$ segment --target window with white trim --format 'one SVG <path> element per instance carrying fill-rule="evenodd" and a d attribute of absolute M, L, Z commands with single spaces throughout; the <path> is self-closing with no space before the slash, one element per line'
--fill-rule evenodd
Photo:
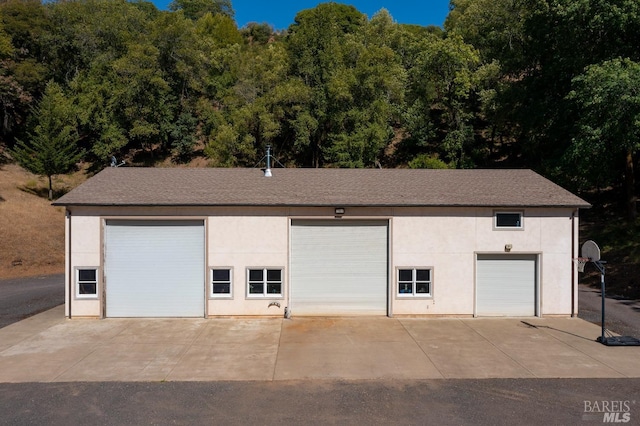
<path fill-rule="evenodd" d="M 232 270 L 229 268 L 211 268 L 211 290 L 210 297 L 215 298 L 232 298 Z"/>
<path fill-rule="evenodd" d="M 494 227 L 501 229 L 523 229 L 523 212 L 496 212 L 494 215 Z"/>
<path fill-rule="evenodd" d="M 281 297 L 283 293 L 282 291 L 283 285 L 283 269 L 247 269 L 247 297 Z"/>
<path fill-rule="evenodd" d="M 76 298 L 98 298 L 98 268 L 76 268 Z"/>
<path fill-rule="evenodd" d="M 398 297 L 432 297 L 432 268 L 398 268 L 397 271 Z"/>

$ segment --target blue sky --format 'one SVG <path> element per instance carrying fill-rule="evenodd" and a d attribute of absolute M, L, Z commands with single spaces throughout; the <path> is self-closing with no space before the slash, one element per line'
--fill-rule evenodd
<path fill-rule="evenodd" d="M 406 24 L 431 25 L 442 25 L 448 13 L 449 0 L 349 0 L 337 2 L 353 5 L 361 12 L 365 13 L 370 17 L 382 8 L 386 8 L 397 22 Z M 277 29 L 285 29 L 292 23 L 295 16 L 300 10 L 312 8 L 324 1 L 313 0 L 269 0 L 265 1 L 247 0 L 231 0 L 238 26 L 242 27 L 249 22 L 267 22 Z M 171 0 L 152 0 L 159 9 L 166 9 Z"/>

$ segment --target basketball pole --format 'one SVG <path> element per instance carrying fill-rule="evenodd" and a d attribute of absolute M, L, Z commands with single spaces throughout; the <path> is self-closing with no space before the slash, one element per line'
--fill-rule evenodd
<path fill-rule="evenodd" d="M 640 346 L 640 339 L 629 336 L 614 336 L 606 337 L 607 331 L 605 325 L 605 300 L 606 296 L 605 281 L 605 266 L 604 268 L 605 261 L 595 261 L 594 264 L 600 272 L 601 276 L 601 300 L 602 298 L 601 309 L 602 314 L 601 323 L 601 335 L 595 340 L 598 342 L 608 346 Z"/>
<path fill-rule="evenodd" d="M 640 346 L 640 339 L 629 336 L 614 336 L 606 337 L 607 331 L 605 327 L 605 299 L 606 295 L 605 282 L 605 261 L 600 260 L 600 249 L 594 241 L 590 240 L 583 243 L 581 250 L 582 258 L 575 258 L 580 272 L 584 271 L 584 265 L 588 262 L 593 263 L 600 272 L 601 276 L 601 336 L 597 337 L 596 341 L 608 346 Z"/>
<path fill-rule="evenodd" d="M 605 269 L 603 261 L 597 261 L 593 262 L 600 272 L 601 292 L 601 337 L 597 340 L 602 343 L 604 343 L 606 338 L 605 337 L 605 276 Z"/>

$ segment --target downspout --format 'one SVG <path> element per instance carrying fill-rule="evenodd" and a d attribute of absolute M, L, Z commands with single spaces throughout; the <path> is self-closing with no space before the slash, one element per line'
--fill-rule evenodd
<path fill-rule="evenodd" d="M 573 319 L 576 315 L 576 287 L 576 268 L 572 261 L 571 278 L 571 316 Z M 571 213 L 571 250 L 572 258 L 576 258 L 576 218 L 578 214 L 578 209 Z"/>
<path fill-rule="evenodd" d="M 66 235 L 67 239 L 67 261 L 68 293 L 68 318 L 71 319 L 72 317 L 72 309 L 73 287 L 73 282 L 71 246 L 71 212 L 67 207 L 66 211 L 67 231 Z"/>
<path fill-rule="evenodd" d="M 291 315 L 291 234 L 292 224 L 291 211 L 289 208 L 287 213 L 289 218 L 288 221 L 288 244 L 287 253 L 288 257 L 287 280 L 287 285 L 286 292 L 287 296 L 286 301 L 286 305 L 284 309 L 284 318 L 289 319 Z"/>

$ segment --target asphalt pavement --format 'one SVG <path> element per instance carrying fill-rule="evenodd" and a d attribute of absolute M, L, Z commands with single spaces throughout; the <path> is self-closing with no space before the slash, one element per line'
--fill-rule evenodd
<path fill-rule="evenodd" d="M 640 301 L 606 297 L 605 300 L 605 328 L 608 330 L 620 335 L 630 336 L 640 338 Z M 599 289 L 594 289 L 584 285 L 579 285 L 579 317 L 587 321 L 600 325 L 602 321 L 602 314 L 601 303 L 602 305 L 601 292 Z"/>
<path fill-rule="evenodd" d="M 640 424 L 640 379 L 485 379 L 481 380 L 412 380 L 245 382 L 50 383 L 0 384 L 0 425 L 44 424 L 49 425 L 89 424 L 112 425 L 338 425 L 356 424 L 381 425 L 600 425 L 609 416 L 622 420 L 628 418 L 627 424 Z"/>
<path fill-rule="evenodd" d="M 0 329 L 6 326 L 52 308 L 60 305 L 64 303 L 64 274 L 63 274 L 30 277 L 26 278 L 4 279 L 0 280 Z"/>

